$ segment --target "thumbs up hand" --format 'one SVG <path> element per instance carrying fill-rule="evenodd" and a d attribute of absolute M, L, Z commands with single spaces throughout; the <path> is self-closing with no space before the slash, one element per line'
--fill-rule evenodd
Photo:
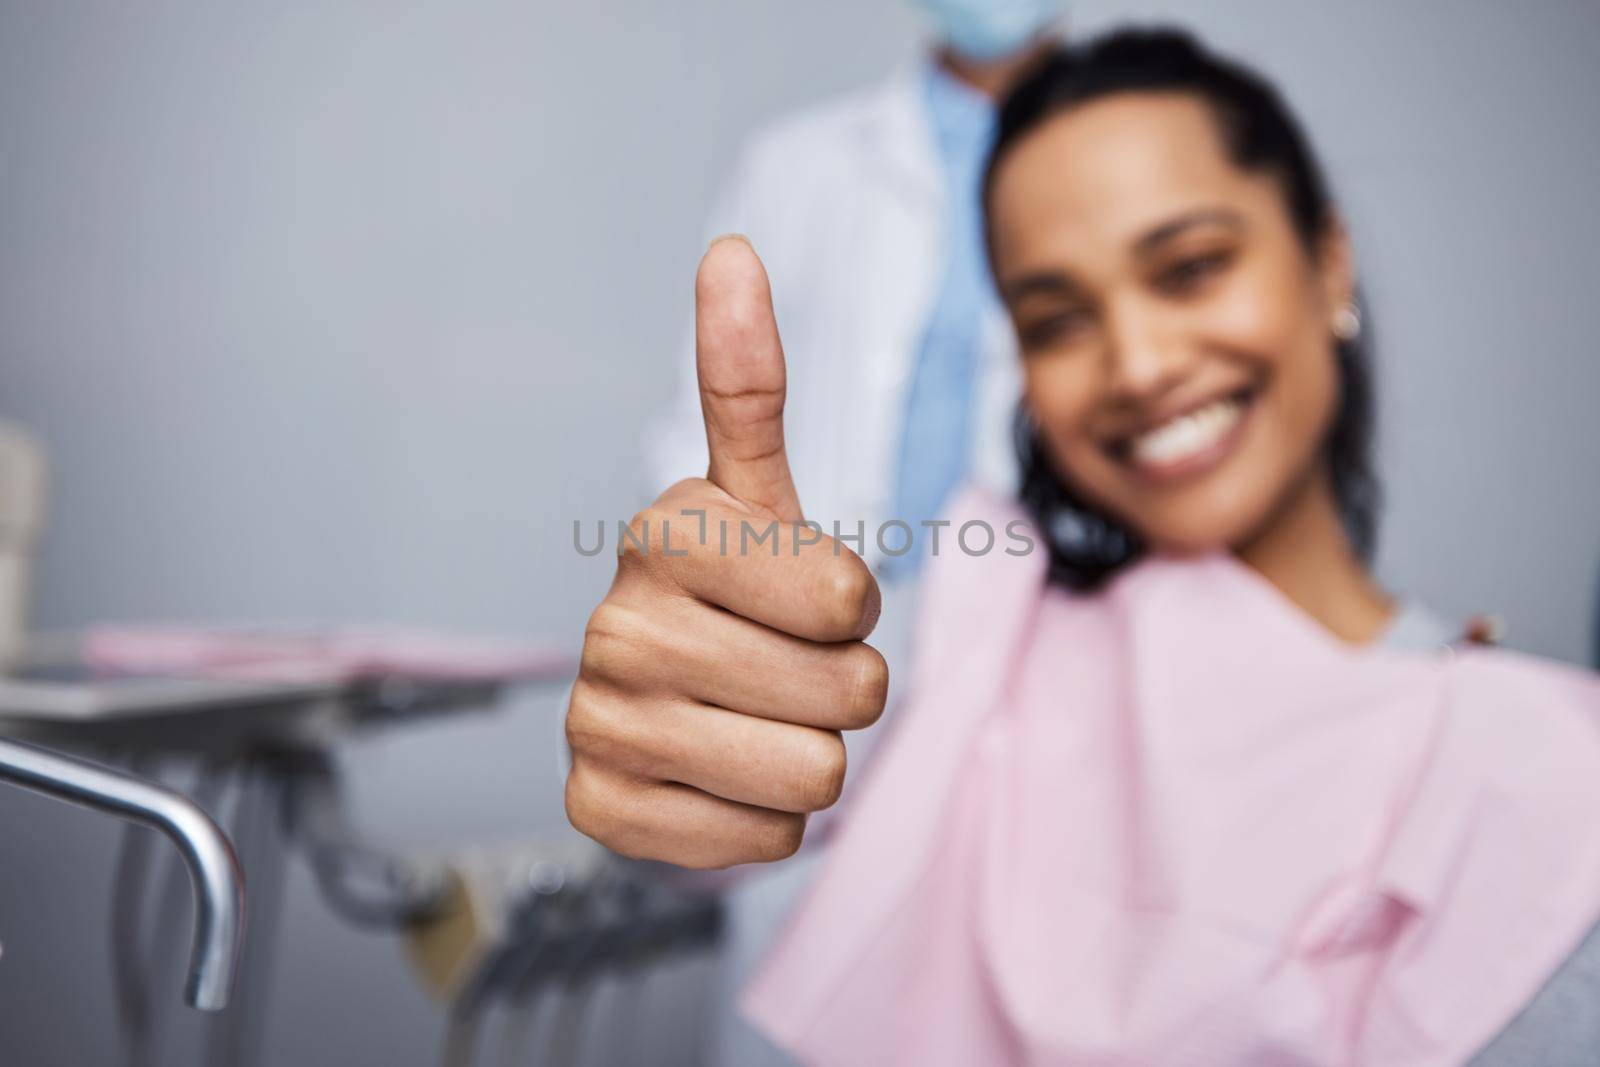
<path fill-rule="evenodd" d="M 837 800 L 844 781 L 845 749 L 840 730 L 867 727 L 882 714 L 889 680 L 885 660 L 863 641 L 875 624 L 880 603 L 876 582 L 859 556 L 825 536 L 793 528 L 803 517 L 787 461 L 783 431 L 785 366 L 765 271 L 750 244 L 737 237 L 715 241 L 701 261 L 696 282 L 697 371 L 710 456 L 708 477 L 680 481 L 632 520 L 636 539 L 624 539 L 614 583 L 590 619 L 565 725 L 573 762 L 566 786 L 566 809 L 573 826 L 620 854 L 701 869 L 781 859 L 798 850 L 808 814 Z M 778 521 L 780 551 L 752 541 Z"/>

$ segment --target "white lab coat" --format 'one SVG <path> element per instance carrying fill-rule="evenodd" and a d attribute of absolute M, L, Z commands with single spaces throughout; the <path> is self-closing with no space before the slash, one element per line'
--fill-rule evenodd
<path fill-rule="evenodd" d="M 907 389 L 944 264 L 944 188 L 925 108 L 921 68 L 912 64 L 883 84 L 780 121 L 749 140 L 718 203 L 707 236 L 736 231 L 748 235 L 767 267 L 789 372 L 785 424 L 788 452 L 804 514 L 830 531 L 836 520 L 846 533 L 866 524 L 864 555 L 875 566 L 884 560 L 874 534 L 893 509 Z M 747 876 L 731 893 L 714 997 L 709 1062 L 727 1067 L 760 1067 L 789 1061 L 737 1015 L 736 994 L 774 936 L 818 859 L 810 847 L 801 856 Z M 969 466 L 971 479 L 1005 491 L 1017 484 L 1010 425 L 1020 389 L 1013 331 L 1002 313 L 993 307 L 986 313 Z M 648 426 L 644 446 L 654 494 L 682 477 L 706 473 L 707 451 L 696 384 L 691 336 L 672 406 Z M 873 641 L 890 663 L 891 678 L 902 677 L 915 589 L 885 585 L 885 611 Z M 879 723 L 875 730 L 848 736 L 850 770 L 841 807 L 846 805 Z M 885 543 L 898 550 L 903 533 L 890 530 Z M 941 552 L 952 540 L 948 530 L 941 539 Z"/>
<path fill-rule="evenodd" d="M 866 523 L 868 562 L 882 560 L 874 533 L 892 511 L 907 391 L 923 332 L 944 266 L 944 189 L 924 106 L 920 67 L 898 71 L 887 83 L 778 122 L 749 141 L 714 211 L 709 234 L 740 232 L 749 236 L 768 270 L 789 372 L 785 427 L 790 460 L 804 512 L 830 532 L 836 520 L 847 533 Z M 1004 491 L 1016 485 L 1010 425 L 1019 391 L 1012 327 L 996 307 L 985 315 L 970 463 L 973 479 Z M 654 493 L 684 476 L 704 475 L 708 461 L 690 338 L 672 407 L 647 427 L 645 450 Z M 904 533 L 889 531 L 885 541 L 897 550 Z"/>

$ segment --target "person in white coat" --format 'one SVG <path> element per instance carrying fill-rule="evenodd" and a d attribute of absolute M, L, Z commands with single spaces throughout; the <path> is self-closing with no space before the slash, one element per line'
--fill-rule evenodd
<path fill-rule="evenodd" d="M 895 71 L 884 83 L 779 121 L 748 140 L 713 211 L 709 234 L 744 233 L 759 248 L 771 280 L 788 365 L 788 458 L 811 519 L 860 554 L 877 572 L 886 602 L 875 640 L 894 674 L 903 662 L 919 567 L 941 533 L 947 546 L 955 532 L 938 527 L 940 506 L 964 479 L 1009 491 L 1017 481 L 1011 426 L 1020 389 L 1012 328 L 992 290 L 983 244 L 979 182 L 992 135 L 996 99 L 1047 46 L 1060 16 L 1060 0 L 916 0 L 930 20 L 937 44 L 928 57 Z M 776 933 L 815 864 L 815 849 L 745 878 L 728 895 L 725 934 L 714 996 L 710 1062 L 745 1067 L 789 1061 L 735 1013 L 736 993 Z M 647 427 L 644 448 L 652 495 L 683 477 L 705 475 L 708 454 L 690 342 L 672 405 Z M 847 793 L 865 761 L 864 738 L 851 737 Z"/>

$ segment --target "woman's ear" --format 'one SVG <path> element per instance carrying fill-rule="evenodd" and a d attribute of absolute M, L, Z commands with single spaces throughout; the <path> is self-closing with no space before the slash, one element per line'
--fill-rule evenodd
<path fill-rule="evenodd" d="M 1355 299 L 1355 278 L 1353 252 L 1347 229 L 1339 216 L 1333 215 L 1324 227 L 1318 242 L 1318 272 L 1326 308 L 1330 319 L 1341 309 L 1353 304 Z"/>

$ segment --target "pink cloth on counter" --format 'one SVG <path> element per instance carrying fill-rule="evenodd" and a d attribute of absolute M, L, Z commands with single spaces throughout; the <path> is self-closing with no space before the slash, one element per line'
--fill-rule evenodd
<path fill-rule="evenodd" d="M 969 495 L 953 514 L 986 520 L 1001 536 L 986 558 L 945 553 L 931 563 L 910 697 L 838 822 L 819 876 L 741 999 L 751 1020 L 807 1064 L 1359 1065 L 1409 1067 L 1461 1064 L 1507 1024 L 1600 918 L 1600 680 L 1574 668 L 1490 648 L 1410 654 L 1341 644 L 1252 570 L 1227 555 L 1146 560 L 1091 597 L 1044 586 L 1044 547 L 1022 558 L 1003 555 L 1005 524 L 1022 514 L 994 497 Z"/>
<path fill-rule="evenodd" d="M 86 631 L 81 653 L 85 663 L 93 669 L 109 673 L 198 677 L 280 682 L 322 681 L 342 683 L 370 677 L 399 676 L 447 681 L 511 681 L 558 676 L 574 670 L 577 659 L 570 649 L 542 643 L 377 627 L 310 627 L 188 626 L 156 624 L 100 625 Z"/>

